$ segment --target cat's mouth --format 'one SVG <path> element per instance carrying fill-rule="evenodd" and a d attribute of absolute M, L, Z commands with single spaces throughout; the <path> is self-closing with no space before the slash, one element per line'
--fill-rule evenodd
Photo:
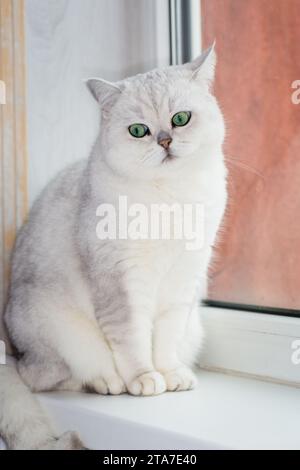
<path fill-rule="evenodd" d="M 167 153 L 167 154 L 162 161 L 162 164 L 169 163 L 177 158 L 177 157 L 169 153 Z"/>

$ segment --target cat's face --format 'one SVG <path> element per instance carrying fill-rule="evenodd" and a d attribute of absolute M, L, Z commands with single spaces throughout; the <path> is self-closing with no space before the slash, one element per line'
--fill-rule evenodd
<path fill-rule="evenodd" d="M 164 70 L 157 70 L 136 76 L 114 85 L 92 79 L 89 83 L 90 88 L 101 104 L 102 110 L 101 137 L 107 163 L 120 174 L 128 176 L 150 177 L 171 172 L 190 164 L 191 159 L 201 159 L 201 150 L 208 146 L 222 145 L 224 137 L 224 125 L 223 118 L 215 99 L 209 92 L 209 87 L 212 80 L 215 60 L 214 52 L 210 51 L 207 56 L 187 65 L 178 67 L 170 67 Z"/>

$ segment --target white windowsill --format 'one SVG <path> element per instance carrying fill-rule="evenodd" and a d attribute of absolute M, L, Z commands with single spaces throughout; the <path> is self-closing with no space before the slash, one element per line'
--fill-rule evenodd
<path fill-rule="evenodd" d="M 142 398 L 125 395 L 115 397 L 65 392 L 55 392 L 40 395 L 40 399 L 53 418 L 60 431 L 73 429 L 79 432 L 87 446 L 93 449 L 113 450 L 118 449 L 233 449 L 300 449 L 299 425 L 300 407 L 300 393 L 297 388 L 205 371 L 199 371 L 199 386 L 194 391 L 164 394 L 156 397 Z"/>
<path fill-rule="evenodd" d="M 123 449 L 295 449 L 300 450 L 300 440 L 298 426 L 300 411 L 300 390 L 294 386 L 300 386 L 300 365 L 293 364 L 291 357 L 293 350 L 290 346 L 295 339 L 300 339 L 300 319 L 287 317 L 226 310 L 219 308 L 203 307 L 203 317 L 206 333 L 206 346 L 200 363 L 206 370 L 199 371 L 199 384 L 196 390 L 188 392 L 170 393 L 156 397 L 140 398 L 125 395 L 117 397 L 60 392 L 40 394 L 40 398 L 52 417 L 56 426 L 61 432 L 72 429 L 77 430 L 89 448 L 106 450 Z M 238 377 L 231 373 L 243 375 Z"/>

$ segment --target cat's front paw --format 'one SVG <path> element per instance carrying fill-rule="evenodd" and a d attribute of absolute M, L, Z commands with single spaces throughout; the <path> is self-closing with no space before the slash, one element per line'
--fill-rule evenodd
<path fill-rule="evenodd" d="M 175 369 L 164 373 L 164 377 L 166 382 L 168 392 L 169 391 L 183 391 L 192 389 L 197 385 L 197 380 L 195 375 L 189 368 L 184 366 L 181 366 Z"/>
<path fill-rule="evenodd" d="M 132 381 L 128 386 L 128 392 L 133 395 L 138 396 L 146 396 L 157 395 L 166 392 L 166 383 L 163 376 L 159 372 L 151 371 L 152 372 L 145 373 L 139 376 Z"/>
<path fill-rule="evenodd" d="M 88 389 L 96 393 L 106 395 L 110 394 L 113 395 L 119 395 L 126 392 L 126 387 L 122 379 L 117 375 L 115 375 L 105 379 L 103 378 L 99 378 L 94 380 L 88 384 Z"/>

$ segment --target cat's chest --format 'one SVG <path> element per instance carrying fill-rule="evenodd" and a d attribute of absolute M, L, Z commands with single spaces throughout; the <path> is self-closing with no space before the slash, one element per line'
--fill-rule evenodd
<path fill-rule="evenodd" d="M 128 243 L 127 250 L 130 259 L 135 259 L 136 266 L 146 270 L 149 274 L 154 283 L 158 283 L 176 271 L 186 275 L 193 275 L 199 269 L 204 253 L 207 249 L 198 249 L 196 242 L 193 247 L 189 240 L 182 239 L 178 240 L 145 240 L 139 243 Z"/>
<path fill-rule="evenodd" d="M 182 204 L 189 203 L 193 204 L 197 203 L 201 203 L 208 206 L 218 202 L 220 198 L 224 197 L 223 192 L 224 190 L 225 180 L 222 166 L 213 171 L 205 170 L 179 174 L 175 180 L 170 180 L 166 183 L 163 181 L 157 181 L 154 187 L 153 196 L 156 192 L 157 196 L 170 202 L 177 202 Z"/>

